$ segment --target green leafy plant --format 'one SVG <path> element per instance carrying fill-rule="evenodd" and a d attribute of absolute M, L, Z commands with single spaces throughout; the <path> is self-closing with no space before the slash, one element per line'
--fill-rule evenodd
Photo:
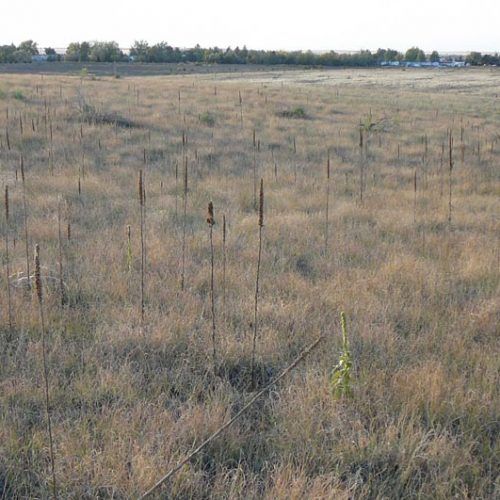
<path fill-rule="evenodd" d="M 216 120 L 215 116 L 211 113 L 207 111 L 207 112 L 202 113 L 199 117 L 200 123 L 201 123 L 207 126 L 211 127 L 215 126 Z"/>
<path fill-rule="evenodd" d="M 360 122 L 360 129 L 367 132 L 374 130 L 376 130 L 378 123 L 374 121 L 370 111 L 365 120 Z"/>
<path fill-rule="evenodd" d="M 12 97 L 17 100 L 25 100 L 25 96 L 21 90 L 16 90 L 12 93 Z"/>
<path fill-rule="evenodd" d="M 349 345 L 347 333 L 345 313 L 341 312 L 340 316 L 341 320 L 342 340 L 343 338 L 342 350 L 337 365 L 333 368 L 330 381 L 334 398 L 340 398 L 344 396 L 352 396 L 352 384 L 351 386 L 352 376 L 351 372 L 353 365 L 351 353 L 349 349 Z"/>
<path fill-rule="evenodd" d="M 304 119 L 308 118 L 308 116 L 304 108 L 302 107 L 297 107 L 292 109 L 284 110 L 278 113 L 278 116 L 280 116 L 284 118 L 299 119 Z"/>

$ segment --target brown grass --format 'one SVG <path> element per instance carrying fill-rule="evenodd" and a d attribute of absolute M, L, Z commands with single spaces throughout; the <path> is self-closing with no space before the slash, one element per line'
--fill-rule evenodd
<path fill-rule="evenodd" d="M 0 498 L 45 498 L 51 496 L 53 482 L 45 410 L 42 352 L 46 349 L 58 498 L 136 498 L 235 416 L 250 400 L 256 275 L 258 193 L 254 193 L 254 175 L 266 185 L 265 223 L 258 295 L 258 342 L 254 362 L 256 387 L 264 387 L 320 335 L 324 335 L 322 346 L 181 468 L 161 493 L 172 498 L 491 498 L 499 495 L 499 272 L 499 158 L 498 70 L 357 70 L 298 71 L 84 79 L 69 75 L 0 75 L 0 89 L 10 89 L 0 101 L 0 181 L 9 187 L 9 272 L 2 272 L 0 302 Z M 23 152 L 30 241 L 41 246 L 46 345 L 40 331 L 36 305 L 17 284 L 26 267 L 22 184 L 14 176 Z M 227 291 L 214 294 L 215 311 L 224 311 L 224 321 L 217 322 L 217 374 L 211 368 L 211 269 L 205 215 L 208 199 L 228 222 L 225 252 L 219 252 L 219 231 L 214 232 L 214 281 Z M 337 317 L 343 309 L 348 317 L 353 369 L 353 398 L 343 401 L 333 400 L 328 380 L 341 348 Z M 147 335 L 142 335 L 138 306 L 141 300 L 137 173 L 144 163 L 144 147 L 147 151 L 147 285 L 143 303 L 147 313 Z M 60 220 L 71 224 L 71 239 L 63 244 L 66 305 L 61 309 L 58 276 L 59 241 L 57 215 L 60 195 L 72 212 Z M 123 117 L 140 126 L 131 127 L 81 120 L 82 100 L 107 116 Z M 371 110 L 373 125 L 363 138 L 363 204 L 360 200 L 359 120 Z M 124 264 L 124 228 L 131 225 L 133 258 L 130 271 Z M 457 141 L 452 151 L 452 224 L 449 224 L 449 128 Z M 326 231 L 325 152 L 330 151 L 330 201 Z M 280 110 L 302 108 L 308 119 L 281 117 Z M 215 118 L 211 127 L 198 119 L 205 111 Z M 23 103 L 10 97 L 13 88 L 27 96 Z M 414 174 L 419 175 L 415 223 Z M 7 289 L 11 289 L 12 326 L 9 321 Z M 243 129 L 238 91 L 244 104 Z M 185 269 L 184 291 L 178 288 Z M 325 256 L 325 233 L 330 243 Z"/>

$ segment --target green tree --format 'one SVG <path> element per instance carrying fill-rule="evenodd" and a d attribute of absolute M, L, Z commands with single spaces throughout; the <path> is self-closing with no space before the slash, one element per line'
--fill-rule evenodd
<path fill-rule="evenodd" d="M 473 51 L 467 55 L 465 62 L 469 64 L 474 66 L 483 64 L 482 63 L 482 53 Z"/>
<path fill-rule="evenodd" d="M 45 54 L 49 57 L 46 58 L 50 61 L 60 61 L 60 59 L 61 59 L 59 54 L 57 54 L 54 48 L 49 47 L 44 49 Z"/>
<path fill-rule="evenodd" d="M 80 45 L 80 56 L 79 60 L 82 62 L 86 62 L 90 60 L 90 54 L 91 46 L 89 42 L 82 42 Z"/>
<path fill-rule="evenodd" d="M 498 53 L 494 54 L 486 54 L 482 55 L 481 62 L 481 64 L 488 65 L 500 65 L 500 57 Z"/>
<path fill-rule="evenodd" d="M 430 62 L 439 62 L 440 60 L 440 56 L 438 52 L 434 50 L 430 55 L 430 59 L 429 57 Z"/>
<path fill-rule="evenodd" d="M 149 43 L 143 40 L 135 41 L 130 51 L 130 56 L 134 57 L 134 60 L 141 62 L 150 62 L 150 48 Z"/>
<path fill-rule="evenodd" d="M 31 55 L 37 55 L 39 52 L 37 47 L 37 43 L 32 41 L 33 40 L 28 40 L 21 42 L 17 50 L 25 52 Z"/>
<path fill-rule="evenodd" d="M 387 49 L 385 52 L 385 61 L 388 62 L 400 61 L 403 57 L 401 53 L 400 54 L 397 50 L 391 49 Z"/>
<path fill-rule="evenodd" d="M 65 60 L 70 61 L 78 61 L 80 56 L 80 43 L 74 42 L 69 44 L 66 50 L 65 55 Z"/>
<path fill-rule="evenodd" d="M 25 50 L 21 50 L 17 49 L 13 52 L 12 57 L 12 61 L 10 62 L 21 63 L 28 63 L 32 62 L 32 54 Z"/>
<path fill-rule="evenodd" d="M 10 45 L 6 45 L 0 46 L 0 63 L 10 63 L 14 62 L 13 54 L 15 53 L 16 49 L 15 45 L 11 44 Z"/>
<path fill-rule="evenodd" d="M 118 45 L 116 41 L 110 41 L 108 42 L 96 42 L 91 46 L 90 53 L 90 60 L 96 62 L 114 62 L 123 59 L 123 54 Z"/>
<path fill-rule="evenodd" d="M 78 43 L 80 42 L 74 42 L 69 44 L 66 51 L 65 56 L 65 60 L 70 61 L 86 62 L 89 61 L 90 48 L 90 44 L 87 42 Z"/>
<path fill-rule="evenodd" d="M 379 48 L 375 54 L 374 55 L 378 64 L 386 60 L 386 56 L 387 50 L 385 49 Z"/>
<path fill-rule="evenodd" d="M 422 62 L 426 61 L 426 57 L 424 52 L 420 49 L 417 47 L 412 47 L 406 51 L 405 58 L 406 61 L 413 62 Z"/>
<path fill-rule="evenodd" d="M 151 47 L 149 50 L 149 56 L 148 60 L 151 62 L 164 63 L 173 61 L 173 47 L 169 46 L 167 42 L 159 42 Z"/>

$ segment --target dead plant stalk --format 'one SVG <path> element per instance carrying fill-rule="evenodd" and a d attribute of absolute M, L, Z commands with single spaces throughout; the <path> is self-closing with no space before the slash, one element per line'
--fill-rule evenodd
<path fill-rule="evenodd" d="M 210 290 L 211 306 L 212 328 L 212 354 L 213 370 L 216 374 L 217 359 L 216 350 L 216 326 L 215 303 L 214 271 L 214 256 L 213 233 L 213 227 L 215 224 L 213 203 L 210 201 L 208 205 L 207 222 L 209 226 L 210 247 L 211 259 L 211 267 Z"/>
<path fill-rule="evenodd" d="M 260 184 L 259 207 L 259 217 L 258 221 L 259 231 L 258 254 L 257 262 L 256 279 L 254 302 L 254 311 L 253 334 L 252 350 L 251 369 L 252 388 L 255 388 L 255 365 L 256 343 L 258 332 L 258 307 L 259 285 L 260 272 L 262 249 L 262 231 L 264 220 L 264 193 L 263 180 L 262 178 Z"/>
<path fill-rule="evenodd" d="M 49 446 L 51 467 L 52 479 L 52 490 L 54 499 L 57 499 L 57 489 L 55 471 L 55 458 L 51 419 L 51 413 L 49 391 L 49 382 L 47 356 L 47 346 L 45 324 L 45 319 L 43 305 L 43 299 L 42 280 L 40 270 L 40 252 L 38 243 L 35 247 L 35 284 L 39 307 L 39 314 L 42 343 L 42 353 L 43 371 L 45 395 L 45 406 L 47 421 L 47 429 L 49 440 Z"/>

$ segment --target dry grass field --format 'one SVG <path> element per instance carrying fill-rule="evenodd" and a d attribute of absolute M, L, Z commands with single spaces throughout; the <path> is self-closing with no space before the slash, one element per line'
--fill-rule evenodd
<path fill-rule="evenodd" d="M 333 70 L 124 77 L 81 75 L 1 74 L 0 79 L 0 177 L 3 197 L 8 185 L 9 218 L 1 209 L 0 350 L 0 498 L 49 498 L 53 493 L 43 360 L 45 355 L 57 497 L 62 498 L 137 498 L 235 414 L 319 336 L 324 336 L 317 348 L 154 493 L 151 498 L 357 499 L 362 498 L 498 498 L 500 494 L 500 306 L 499 287 L 500 265 L 500 70 L 483 68 L 460 70 Z M 340 312 L 345 312 L 352 361 L 351 394 L 335 395 L 330 378 L 342 348 Z M 259 232 L 259 179 L 265 187 L 257 318 L 254 322 Z M 36 287 L 27 287 L 27 266 L 34 286 L 34 244 L 40 247 L 43 335 Z M 206 207 L 211 200 L 214 208 L 212 289 L 211 244 Z M 252 384 L 252 351 L 255 332 L 255 380 Z"/>

